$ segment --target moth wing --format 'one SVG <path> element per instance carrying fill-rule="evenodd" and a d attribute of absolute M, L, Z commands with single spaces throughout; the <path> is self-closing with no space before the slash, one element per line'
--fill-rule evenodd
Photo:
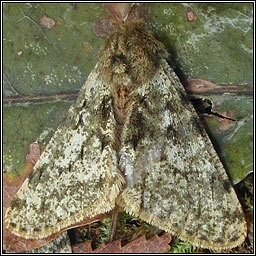
<path fill-rule="evenodd" d="M 69 110 L 65 122 L 58 128 L 35 166 L 31 177 L 26 179 L 22 186 L 19 190 L 6 212 L 5 221 L 8 229 L 17 235 L 26 238 L 44 238 L 84 219 L 102 213 L 109 211 L 115 207 L 115 200 L 119 192 L 124 181 L 117 167 L 117 157 L 116 152 L 111 146 L 114 140 L 115 122 L 111 94 L 99 77 L 99 73 L 96 67 L 92 72 L 80 92 L 77 101 Z"/>
<path fill-rule="evenodd" d="M 123 132 L 120 160 L 121 169 L 125 174 L 129 184 L 118 199 L 118 204 L 124 208 L 128 213 L 138 216 L 143 220 L 198 246 L 208 248 L 232 248 L 242 243 L 246 235 L 246 225 L 242 209 L 234 190 L 230 183 L 227 175 L 205 131 L 201 124 L 198 116 L 187 97 L 183 87 L 176 75 L 166 62 L 162 61 L 160 67 L 151 81 L 138 91 L 134 98 Z"/>

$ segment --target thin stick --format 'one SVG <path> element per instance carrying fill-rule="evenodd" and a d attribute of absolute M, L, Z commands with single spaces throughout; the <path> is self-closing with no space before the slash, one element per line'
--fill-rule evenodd
<path fill-rule="evenodd" d="M 115 208 L 112 214 L 111 224 L 110 231 L 108 237 L 108 242 L 112 242 L 114 238 L 116 231 L 118 219 L 118 210 L 116 209 Z"/>

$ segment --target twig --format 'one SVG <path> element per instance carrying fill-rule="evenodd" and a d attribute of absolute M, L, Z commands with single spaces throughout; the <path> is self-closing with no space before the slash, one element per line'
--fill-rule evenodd
<path fill-rule="evenodd" d="M 118 210 L 116 209 L 115 208 L 112 214 L 111 224 L 110 231 L 108 237 L 108 242 L 112 242 L 114 238 L 116 231 L 118 220 Z"/>

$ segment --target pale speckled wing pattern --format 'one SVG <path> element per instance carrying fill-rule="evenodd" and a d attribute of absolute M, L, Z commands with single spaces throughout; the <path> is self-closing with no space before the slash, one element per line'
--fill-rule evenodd
<path fill-rule="evenodd" d="M 128 186 L 118 198 L 118 204 L 124 208 L 127 212 L 135 215 L 146 221 L 198 246 L 212 249 L 231 248 L 242 243 L 246 235 L 246 225 L 240 203 L 230 183 L 227 175 L 193 107 L 187 97 L 184 89 L 176 75 L 167 63 L 163 60 L 153 79 L 146 84 L 136 92 L 124 126 L 120 156 L 120 163 L 121 169 L 125 174 L 128 181 Z"/>
<path fill-rule="evenodd" d="M 128 212 L 197 246 L 213 249 L 233 248 L 244 241 L 246 234 L 246 224 L 241 206 L 218 157 L 206 133 L 177 76 L 164 59 L 168 55 L 163 45 L 154 39 L 141 20 L 121 25 L 119 30 L 106 40 L 100 54 L 98 66 L 94 69 L 80 92 L 76 104 L 69 110 L 66 121 L 57 130 L 35 167 L 31 177 L 26 180 L 7 210 L 5 221 L 9 231 L 26 238 L 44 238 L 92 216 L 111 210 L 118 204 Z"/>
<path fill-rule="evenodd" d="M 124 181 L 117 167 L 117 158 L 116 151 L 112 148 L 113 142 L 115 136 L 114 132 L 115 122 L 111 94 L 108 88 L 99 77 L 99 72 L 96 67 L 91 73 L 81 91 L 75 104 L 69 109 L 66 120 L 57 130 L 38 161 L 35 166 L 31 177 L 26 180 L 18 192 L 7 211 L 5 221 L 8 228 L 15 234 L 27 238 L 41 238 L 46 237 L 82 220 L 88 216 L 91 217 L 110 210 L 115 207 L 115 200 L 120 191 Z"/>

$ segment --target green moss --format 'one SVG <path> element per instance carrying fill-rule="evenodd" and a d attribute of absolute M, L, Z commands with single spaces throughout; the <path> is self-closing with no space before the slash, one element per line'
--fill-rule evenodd
<path fill-rule="evenodd" d="M 181 253 L 195 253 L 197 252 L 197 248 L 194 246 L 186 242 L 182 241 L 177 238 L 174 237 L 171 243 L 171 248 L 169 252 L 167 253 L 172 253 L 176 254 Z"/>
<path fill-rule="evenodd" d="M 111 217 L 106 217 L 108 218 L 105 218 L 101 221 L 102 225 L 100 229 L 101 231 L 101 241 L 105 243 L 109 242 L 108 241 L 108 238 L 110 230 L 111 224 Z"/>

